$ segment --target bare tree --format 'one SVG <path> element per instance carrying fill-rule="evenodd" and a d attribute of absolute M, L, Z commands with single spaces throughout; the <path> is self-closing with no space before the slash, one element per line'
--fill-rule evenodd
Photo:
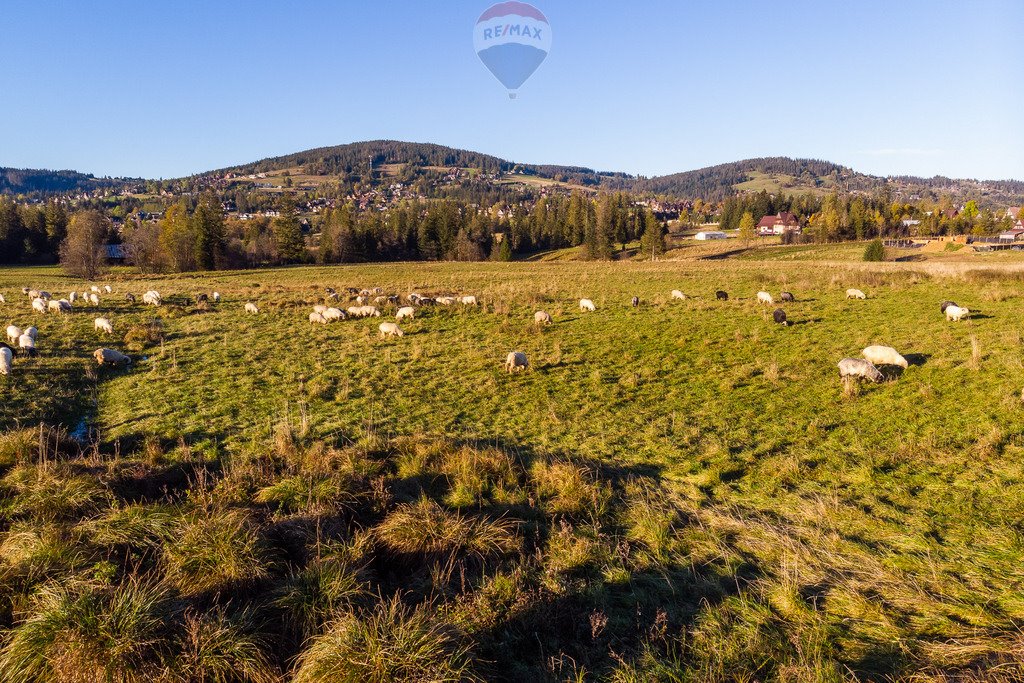
<path fill-rule="evenodd" d="M 106 240 L 108 232 L 108 221 L 99 211 L 89 210 L 75 214 L 68 225 L 67 234 L 60 247 L 60 261 L 65 271 L 72 275 L 92 280 L 106 269 Z"/>

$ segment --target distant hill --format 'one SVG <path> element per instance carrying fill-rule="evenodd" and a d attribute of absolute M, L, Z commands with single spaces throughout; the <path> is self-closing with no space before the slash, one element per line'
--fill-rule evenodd
<path fill-rule="evenodd" d="M 339 176 L 356 176 L 368 182 L 378 182 L 382 179 L 371 180 L 370 169 L 399 166 L 471 169 L 496 176 L 530 176 L 533 183 L 548 181 L 596 189 L 618 190 L 676 198 L 718 201 L 737 193 L 766 191 L 771 194 L 827 193 L 832 191 L 873 193 L 887 188 L 895 198 L 906 201 L 950 199 L 958 202 L 973 199 L 993 208 L 1024 203 L 1024 182 L 1015 180 L 985 181 L 966 179 L 872 176 L 829 161 L 772 157 L 743 160 L 680 173 L 649 178 L 568 165 L 533 164 L 510 161 L 491 155 L 434 144 L 376 140 L 307 150 L 194 175 L 199 178 L 229 174 L 248 175 L 299 168 L 306 177 L 326 182 Z M 122 187 L 139 181 L 120 179 L 100 179 L 78 172 L 0 168 L 0 194 L 54 194 Z"/>

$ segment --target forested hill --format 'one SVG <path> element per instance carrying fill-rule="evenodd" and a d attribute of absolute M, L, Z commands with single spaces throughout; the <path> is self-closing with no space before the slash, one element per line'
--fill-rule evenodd
<path fill-rule="evenodd" d="M 82 191 L 87 192 L 100 188 L 118 186 L 124 182 L 119 179 L 98 179 L 91 175 L 68 170 L 55 171 L 47 170 L 5 168 L 0 166 L 0 193 L 11 194 L 21 194 L 40 193 L 55 194 Z"/>

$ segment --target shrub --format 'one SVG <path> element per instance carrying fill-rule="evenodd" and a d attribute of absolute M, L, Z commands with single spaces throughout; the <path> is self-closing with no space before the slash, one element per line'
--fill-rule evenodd
<path fill-rule="evenodd" d="M 200 512 L 179 522 L 174 530 L 174 537 L 165 547 L 164 561 L 168 580 L 184 592 L 199 592 L 221 588 L 232 582 L 250 582 L 264 579 L 268 574 L 266 550 L 245 514 L 236 510 L 216 510 L 209 512 Z"/>
<path fill-rule="evenodd" d="M 318 683 L 323 680 L 340 683 L 386 683 L 406 681 L 430 681 L 434 683 L 451 683 L 480 680 L 470 672 L 469 651 L 453 629 L 435 619 L 422 607 L 411 611 L 395 597 L 378 605 L 374 611 L 364 618 L 346 614 L 334 622 L 326 633 L 316 639 L 299 657 L 294 683 Z"/>
<path fill-rule="evenodd" d="M 885 248 L 880 238 L 877 238 L 868 243 L 868 244 L 864 251 L 863 260 L 870 262 L 877 262 L 884 261 L 886 256 Z"/>
<path fill-rule="evenodd" d="M 379 540 L 392 551 L 411 554 L 453 556 L 461 552 L 473 553 L 481 558 L 514 551 L 520 546 L 516 531 L 517 525 L 514 521 L 466 517 L 458 513 L 446 511 L 436 503 L 424 497 L 414 504 L 401 505 L 376 527 L 376 534 Z"/>
<path fill-rule="evenodd" d="M 166 589 L 137 582 L 115 587 L 80 582 L 64 585 L 48 584 L 36 595 L 31 615 L 14 629 L 0 653 L 0 670 L 3 680 L 13 683 L 35 683 L 39 681 L 115 681 L 129 683 L 154 680 L 167 654 L 163 646 L 172 605 Z"/>

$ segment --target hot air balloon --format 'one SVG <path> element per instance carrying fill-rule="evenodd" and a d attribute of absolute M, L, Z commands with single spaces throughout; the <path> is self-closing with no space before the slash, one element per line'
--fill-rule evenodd
<path fill-rule="evenodd" d="M 474 46 L 481 61 L 508 90 L 510 99 L 516 99 L 516 92 L 537 69 L 547 56 L 551 45 L 551 28 L 544 14 L 534 7 L 522 2 L 511 1 L 494 4 L 479 17 L 474 30 Z"/>

